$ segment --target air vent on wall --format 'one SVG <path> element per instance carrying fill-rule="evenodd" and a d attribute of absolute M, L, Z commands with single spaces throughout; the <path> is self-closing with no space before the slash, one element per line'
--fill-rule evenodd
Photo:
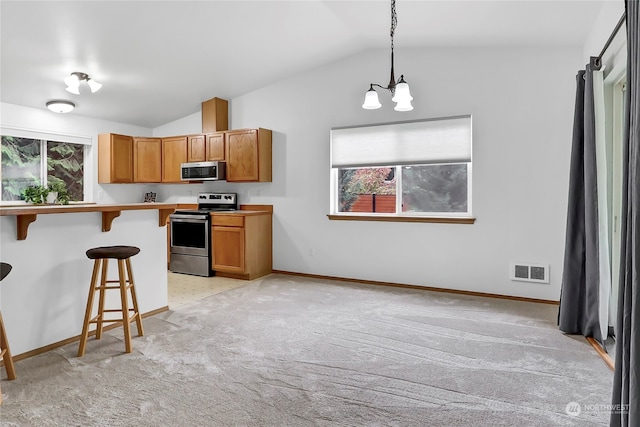
<path fill-rule="evenodd" d="M 541 283 L 549 283 L 549 265 L 545 265 L 526 263 L 512 263 L 510 267 L 510 279 L 516 281 L 523 281 Z"/>

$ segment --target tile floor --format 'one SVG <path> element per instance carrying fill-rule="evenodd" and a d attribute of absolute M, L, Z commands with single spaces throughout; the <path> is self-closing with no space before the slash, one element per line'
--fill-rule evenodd
<path fill-rule="evenodd" d="M 168 300 L 169 308 L 173 309 L 185 304 L 231 289 L 247 285 L 253 281 L 242 280 L 213 276 L 215 277 L 204 277 L 175 273 L 168 271 Z"/>

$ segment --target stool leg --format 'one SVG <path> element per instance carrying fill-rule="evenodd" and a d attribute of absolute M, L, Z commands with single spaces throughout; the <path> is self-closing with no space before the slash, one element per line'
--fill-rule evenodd
<path fill-rule="evenodd" d="M 124 334 L 125 345 L 125 349 L 126 353 L 131 353 L 132 349 L 130 325 L 129 313 L 128 304 L 127 285 L 125 277 L 125 265 L 124 260 L 118 258 L 118 265 L 120 289 L 121 301 L 122 319 Z"/>
<path fill-rule="evenodd" d="M 85 353 L 86 343 L 88 336 L 89 328 L 93 306 L 94 295 L 100 267 L 101 259 L 97 259 L 94 261 L 94 265 L 91 282 L 85 314 L 84 320 L 83 329 L 80 342 L 78 352 L 78 357 L 82 357 Z"/>
<path fill-rule="evenodd" d="M 2 356 L 7 374 L 7 379 L 11 380 L 17 379 L 16 378 L 15 370 L 12 357 L 9 346 L 3 321 L 1 311 L 0 314 L 0 348 L 3 354 Z M 0 394 L 0 400 L 1 398 L 1 392 Z"/>
<path fill-rule="evenodd" d="M 99 289 L 98 312 L 96 320 L 96 339 L 100 339 L 102 334 L 103 329 L 104 315 L 104 307 L 106 290 L 108 273 L 108 267 L 109 259 L 102 259 L 102 267 L 100 285 Z"/>
<path fill-rule="evenodd" d="M 127 258 L 126 261 L 127 271 L 129 280 L 131 296 L 134 313 L 138 334 L 138 336 L 143 336 L 144 332 L 142 323 L 141 316 L 138 305 L 137 298 L 133 276 L 130 258 Z"/>

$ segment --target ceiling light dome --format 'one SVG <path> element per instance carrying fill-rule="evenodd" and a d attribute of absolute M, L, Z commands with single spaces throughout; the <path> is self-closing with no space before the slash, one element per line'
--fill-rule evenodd
<path fill-rule="evenodd" d="M 66 113 L 70 112 L 75 108 L 75 104 L 69 101 L 59 100 L 54 100 L 46 103 L 46 106 L 50 111 L 58 113 Z"/>

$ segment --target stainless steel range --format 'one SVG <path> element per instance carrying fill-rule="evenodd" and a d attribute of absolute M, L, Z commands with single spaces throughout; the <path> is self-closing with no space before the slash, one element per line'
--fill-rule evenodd
<path fill-rule="evenodd" d="M 211 223 L 211 213 L 217 211 L 233 211 L 238 209 L 236 193 L 207 193 L 198 194 L 198 210 L 178 210 L 170 215 L 171 234 L 170 241 L 170 260 L 169 269 L 173 272 L 189 274 L 208 277 L 212 275 L 211 264 L 211 243 L 210 239 Z"/>

